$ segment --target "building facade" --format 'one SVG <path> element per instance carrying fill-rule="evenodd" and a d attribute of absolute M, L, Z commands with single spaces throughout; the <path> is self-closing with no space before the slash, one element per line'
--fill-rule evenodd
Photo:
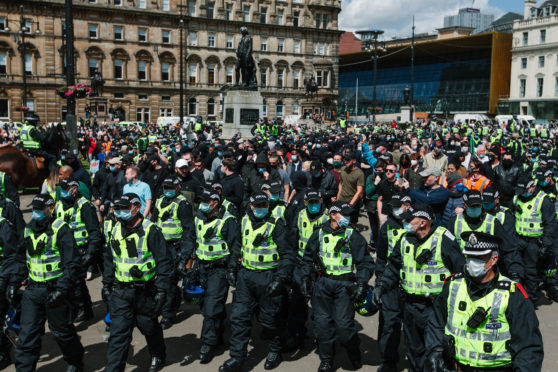
<path fill-rule="evenodd" d="M 514 21 L 510 94 L 509 99 L 504 99 L 500 104 L 500 112 L 504 114 L 519 114 L 532 115 L 539 119 L 558 119 L 558 1 L 546 1 L 536 8 L 535 1 L 526 0 L 524 19 Z"/>
<path fill-rule="evenodd" d="M 179 116 L 180 32 L 180 11 L 184 20 L 183 44 L 184 48 L 185 115 L 194 116 L 199 115 L 210 120 L 221 120 L 223 95 L 228 87 L 235 84 L 236 47 L 241 37 L 240 28 L 246 25 L 253 39 L 253 55 L 258 68 L 258 82 L 264 101 L 263 113 L 270 118 L 294 114 L 301 114 L 305 101 L 304 79 L 314 75 L 320 89 L 312 101 L 320 101 L 322 111 L 334 110 L 337 100 L 338 52 L 339 38 L 338 17 L 341 7 L 339 0 L 82 0 L 74 2 L 74 40 L 76 82 L 90 84 L 90 76 L 98 69 L 106 83 L 99 99 L 77 99 L 77 117 L 86 117 L 86 109 L 101 120 L 113 113 L 122 120 L 154 122 L 158 116 Z M 31 107 L 45 122 L 62 120 L 65 114 L 65 100 L 57 96 L 55 89 L 65 84 L 65 50 L 63 32 L 65 19 L 64 0 L 0 2 L 0 120 L 21 120 L 21 114 L 14 110 L 21 106 Z M 20 5 L 24 5 L 26 54 L 23 61 L 20 51 Z M 22 102 L 23 70 L 27 78 L 27 102 Z"/>
<path fill-rule="evenodd" d="M 458 15 L 448 16 L 444 16 L 444 28 L 453 27 L 469 27 L 474 29 L 474 33 L 478 33 L 489 28 L 491 24 L 494 20 L 494 15 L 482 14 L 479 9 L 473 8 L 463 8 L 459 10 Z"/>

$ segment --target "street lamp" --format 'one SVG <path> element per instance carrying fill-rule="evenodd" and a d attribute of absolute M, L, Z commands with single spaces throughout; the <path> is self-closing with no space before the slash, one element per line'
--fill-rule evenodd
<path fill-rule="evenodd" d="M 373 43 L 374 53 L 372 58 L 374 63 L 373 72 L 373 120 L 374 126 L 376 122 L 377 100 L 376 92 L 377 84 L 377 71 L 378 49 L 378 37 L 385 32 L 382 30 L 367 30 L 365 31 L 359 31 L 355 32 L 361 37 L 361 39 L 366 46 L 366 50 L 370 51 L 370 48 Z M 384 50 L 383 42 L 381 46 Z"/>
<path fill-rule="evenodd" d="M 74 53 L 74 37 L 72 0 L 65 0 L 65 26 L 66 46 L 65 50 L 66 56 L 66 82 L 67 86 L 71 86 L 75 84 Z M 72 95 L 67 98 L 67 103 L 66 125 L 70 140 L 70 148 L 75 155 L 77 155 L 77 133 L 76 118 L 75 97 Z"/>

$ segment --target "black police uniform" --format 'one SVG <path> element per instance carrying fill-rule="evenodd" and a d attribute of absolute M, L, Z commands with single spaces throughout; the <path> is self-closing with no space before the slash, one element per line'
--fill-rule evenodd
<path fill-rule="evenodd" d="M 21 243 L 23 242 L 25 223 L 22 212 L 18 207 L 12 200 L 7 198 L 0 194 L 0 204 L 1 216 L 11 222 L 16 231 L 16 235 Z"/>

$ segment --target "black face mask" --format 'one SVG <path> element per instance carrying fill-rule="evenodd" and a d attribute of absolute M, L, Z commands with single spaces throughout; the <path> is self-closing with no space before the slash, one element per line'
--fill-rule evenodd
<path fill-rule="evenodd" d="M 503 163 L 503 167 L 507 169 L 511 168 L 512 164 L 513 166 L 514 161 L 511 159 L 505 159 L 501 162 Z"/>

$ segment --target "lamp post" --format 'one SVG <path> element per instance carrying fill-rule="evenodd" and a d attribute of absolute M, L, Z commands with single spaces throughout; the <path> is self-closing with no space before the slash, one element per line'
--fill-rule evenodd
<path fill-rule="evenodd" d="M 21 51 L 22 81 L 23 85 L 22 102 L 22 106 L 27 106 L 27 76 L 25 58 L 26 60 L 26 52 L 25 35 L 28 31 L 25 23 L 24 12 L 24 7 L 22 4 L 20 7 L 20 27 L 21 41 L 20 45 Z"/>
<path fill-rule="evenodd" d="M 74 40 L 73 17 L 72 0 L 65 0 L 65 26 L 66 48 L 65 50 L 66 54 L 66 85 L 68 86 L 75 85 L 74 56 Z M 70 140 L 70 148 L 73 153 L 77 155 L 78 146 L 77 139 L 76 112 L 75 99 L 72 95 L 67 98 L 66 102 L 67 106 L 66 121 L 66 126 Z"/>
<path fill-rule="evenodd" d="M 382 30 L 368 30 L 364 31 L 357 31 L 356 33 L 360 35 L 362 41 L 368 46 L 366 50 L 369 50 L 372 43 L 374 48 L 373 61 L 373 120 L 373 124 L 377 123 L 376 122 L 377 100 L 376 92 L 377 84 L 377 71 L 378 49 L 378 37 L 385 32 Z"/>
<path fill-rule="evenodd" d="M 179 121 L 181 128 L 183 124 L 184 110 L 184 79 L 183 72 L 184 74 L 183 67 L 183 43 L 184 23 L 182 7 L 182 0 L 180 6 L 180 11 L 179 30 L 180 36 L 179 40 L 180 46 L 180 62 L 179 67 L 180 71 L 179 76 L 180 81 L 179 94 L 179 114 L 180 116 Z"/>

